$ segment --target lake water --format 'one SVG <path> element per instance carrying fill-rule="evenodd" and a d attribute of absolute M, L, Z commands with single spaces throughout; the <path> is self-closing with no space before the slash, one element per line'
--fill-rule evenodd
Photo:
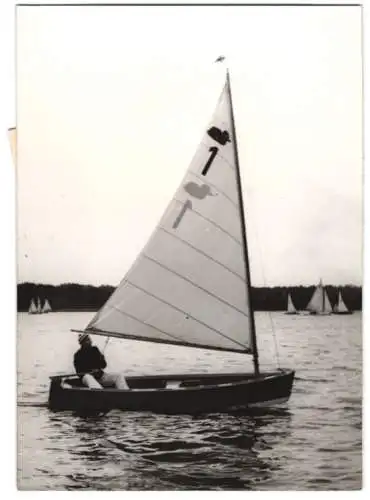
<path fill-rule="evenodd" d="M 273 411 L 264 410 L 254 414 L 215 414 L 200 416 L 173 416 L 114 411 L 99 417 L 80 417 L 69 412 L 53 413 L 43 406 L 47 402 L 49 375 L 73 371 L 73 354 L 78 347 L 76 336 L 69 328 L 83 328 L 92 317 L 92 313 L 53 313 L 46 315 L 18 314 L 18 488 L 25 490 L 241 490 L 354 490 L 362 487 L 362 318 L 360 312 L 347 316 L 289 316 L 279 312 L 270 313 L 260 312 L 255 315 L 262 369 L 274 367 L 277 362 L 273 331 L 276 336 L 281 367 L 295 368 L 296 377 L 291 398 L 285 408 Z M 110 370 L 136 374 L 183 372 L 227 372 L 252 369 L 252 358 L 239 354 L 229 354 L 178 347 L 111 339 L 105 351 Z M 94 341 L 100 348 L 105 348 L 105 338 L 96 337 Z"/>

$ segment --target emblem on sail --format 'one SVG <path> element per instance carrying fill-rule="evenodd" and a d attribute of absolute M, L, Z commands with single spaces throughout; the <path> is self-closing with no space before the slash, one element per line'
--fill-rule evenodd
<path fill-rule="evenodd" d="M 207 132 L 209 136 L 221 145 L 224 145 L 231 141 L 229 134 L 227 130 L 222 131 L 218 128 L 214 126 L 213 125 Z"/>
<path fill-rule="evenodd" d="M 198 185 L 198 184 L 194 182 L 190 182 L 184 185 L 184 187 L 185 191 L 193 197 L 198 198 L 196 199 L 202 200 L 208 196 L 214 196 L 217 194 L 213 194 L 211 189 L 208 185 L 204 184 Z"/>
<path fill-rule="evenodd" d="M 229 85 L 227 80 L 212 119 L 205 131 L 203 138 L 177 191 L 147 244 L 123 280 L 105 304 L 88 325 L 87 330 L 108 332 L 115 336 L 197 347 L 243 352 L 252 352 L 251 313 L 249 305 L 242 225 L 234 140 L 230 132 L 232 118 Z"/>

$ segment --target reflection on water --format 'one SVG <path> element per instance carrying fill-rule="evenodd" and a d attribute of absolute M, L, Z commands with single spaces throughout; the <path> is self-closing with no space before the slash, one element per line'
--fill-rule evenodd
<path fill-rule="evenodd" d="M 362 464 L 361 316 L 312 318 L 306 317 L 290 318 L 277 312 L 271 316 L 284 348 L 284 365 L 298 370 L 292 396 L 286 409 L 191 416 L 112 411 L 105 414 L 85 416 L 67 412 L 54 413 L 42 406 L 47 401 L 48 377 L 51 373 L 70 371 L 71 356 L 76 348 L 75 338 L 69 336 L 67 328 L 86 322 L 86 315 L 49 315 L 45 318 L 23 317 L 19 342 L 18 415 L 18 484 L 20 489 L 79 490 L 226 490 L 333 490 L 361 488 Z M 126 373 L 162 373 L 166 370 L 187 372 L 198 371 L 240 371 L 248 369 L 246 357 L 192 350 L 182 350 L 136 343 L 125 343 L 122 351 L 117 343 L 107 355 L 112 370 L 117 370 L 124 359 Z M 261 314 L 256 317 L 262 356 L 268 353 L 271 321 L 267 315 Z M 38 360 L 39 368 L 35 369 L 33 357 Z"/>

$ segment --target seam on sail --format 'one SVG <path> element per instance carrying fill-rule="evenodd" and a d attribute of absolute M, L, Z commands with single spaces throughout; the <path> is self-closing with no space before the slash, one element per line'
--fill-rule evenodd
<path fill-rule="evenodd" d="M 153 325 L 138 318 L 133 315 L 121 310 L 116 306 L 110 306 L 110 308 L 115 310 L 121 314 L 130 318 L 159 332 L 177 341 L 181 341 L 179 338 L 174 335 L 169 334 L 169 333 L 164 331 Z"/>
<path fill-rule="evenodd" d="M 189 210 L 205 220 L 219 229 L 226 234 L 231 238 L 240 246 L 242 245 L 241 242 L 230 233 L 226 230 L 210 219 L 209 219 L 197 211 L 192 208 L 189 207 L 188 210 Z M 182 205 L 186 205 L 184 204 L 186 203 L 176 198 L 173 198 L 173 202 L 174 201 Z"/>
<path fill-rule="evenodd" d="M 213 331 L 217 334 L 223 337 L 240 346 L 244 349 L 250 349 L 249 345 L 243 344 L 221 332 L 209 325 L 191 315 L 170 303 L 148 291 L 135 284 L 128 280 L 127 279 L 127 283 L 141 291 L 146 294 L 163 303 L 177 311 L 187 316 L 203 326 Z M 244 316 L 247 317 L 249 316 Z"/>
<path fill-rule="evenodd" d="M 109 313 L 110 304 L 113 300 L 117 293 L 122 291 L 127 284 L 126 274 L 124 277 L 116 287 L 108 299 L 105 303 L 95 314 L 86 327 L 87 329 L 92 327 L 99 322 L 105 319 Z M 141 253 L 139 253 L 131 267 L 129 271 L 130 273 L 134 269 L 136 264 L 140 261 Z"/>
<path fill-rule="evenodd" d="M 206 182 L 208 184 L 215 189 L 232 203 L 234 207 L 238 210 L 239 210 L 239 205 L 228 195 L 217 186 L 216 185 L 212 183 L 207 179 Z M 204 182 L 205 181 L 204 177 L 203 177 L 196 173 L 190 170 L 189 169 L 188 174 L 192 175 L 196 177 Z"/>
<path fill-rule="evenodd" d="M 176 239 L 177 239 L 207 258 L 212 261 L 219 265 L 225 269 L 244 282 L 245 282 L 245 278 L 241 276 L 237 273 L 226 266 L 220 262 L 199 249 L 177 235 L 169 231 L 165 228 L 163 226 L 159 226 L 158 229 L 159 229 Z"/>
<path fill-rule="evenodd" d="M 150 338 L 152 337 L 140 337 L 124 333 L 118 333 L 104 330 L 97 328 L 92 327 L 87 331 L 93 335 L 102 335 L 108 337 L 118 338 L 122 339 L 123 338 L 131 340 L 147 341 L 148 342 L 166 344 L 196 348 L 218 351 L 229 352 L 234 352 L 246 354 L 252 354 L 251 349 L 248 347 L 242 345 L 243 349 L 240 349 L 214 346 L 205 344 L 197 344 L 189 342 L 176 342 L 169 340 Z"/>
<path fill-rule="evenodd" d="M 249 316 L 235 306 L 229 303 L 228 302 L 202 287 L 198 285 L 189 279 L 178 273 L 177 272 L 170 269 L 161 263 L 154 259 L 144 254 L 141 256 L 153 262 L 158 265 L 163 269 L 167 270 L 168 272 L 177 276 L 185 281 L 186 281 L 195 287 L 201 290 L 210 296 L 223 303 L 241 314 L 245 317 L 249 319 Z"/>

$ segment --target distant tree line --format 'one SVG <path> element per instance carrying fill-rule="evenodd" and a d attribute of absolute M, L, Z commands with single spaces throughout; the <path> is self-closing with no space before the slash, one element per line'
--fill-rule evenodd
<path fill-rule="evenodd" d="M 27 311 L 32 299 L 39 297 L 42 304 L 46 298 L 54 311 L 95 311 L 100 308 L 114 291 L 114 287 L 105 285 L 97 287 L 90 285 L 73 284 L 49 285 L 29 283 L 23 283 L 17 285 L 17 303 L 18 311 Z M 264 311 L 286 310 L 288 293 L 290 293 L 295 306 L 299 310 L 305 309 L 315 290 L 315 286 L 295 286 L 291 287 L 253 287 L 251 299 L 255 310 Z M 350 310 L 362 310 L 362 287 L 348 285 L 340 288 L 344 302 Z M 338 287 L 330 286 L 325 287 L 332 306 L 336 305 L 338 298 Z"/>

